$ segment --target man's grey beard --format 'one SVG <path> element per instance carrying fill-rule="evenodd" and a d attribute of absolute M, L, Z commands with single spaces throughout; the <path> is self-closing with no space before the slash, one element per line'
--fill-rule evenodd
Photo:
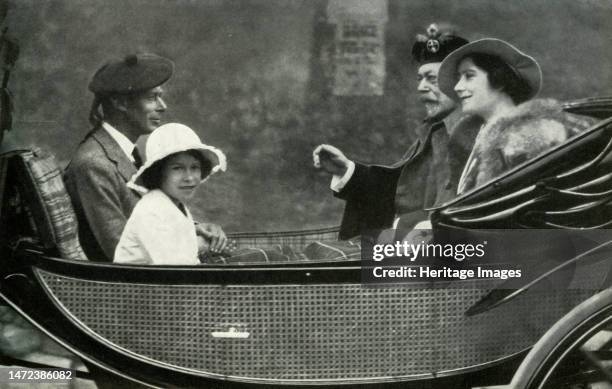
<path fill-rule="evenodd" d="M 445 107 L 437 102 L 435 103 L 425 103 L 426 115 L 427 113 L 426 119 L 429 120 L 435 119 L 440 120 L 444 118 L 454 111 L 456 107 L 454 106 Z M 429 109 L 428 105 L 431 107 Z"/>

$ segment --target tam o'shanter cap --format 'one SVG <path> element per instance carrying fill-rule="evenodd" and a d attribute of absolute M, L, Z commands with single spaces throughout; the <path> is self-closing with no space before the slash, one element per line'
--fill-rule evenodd
<path fill-rule="evenodd" d="M 427 29 L 425 34 L 418 34 L 415 42 L 412 48 L 412 56 L 415 61 L 422 64 L 436 62 L 440 62 L 453 51 L 469 42 L 456 34 L 455 29 L 451 26 L 447 24 L 442 24 L 432 23 Z"/>
<path fill-rule="evenodd" d="M 502 40 L 493 38 L 485 38 L 470 43 L 461 47 L 449 55 L 441 64 L 438 75 L 438 81 L 440 90 L 449 97 L 457 97 L 454 88 L 459 80 L 459 76 L 457 71 L 460 61 L 471 54 L 477 53 L 490 55 L 498 57 L 504 62 L 521 78 L 526 82 L 530 89 L 527 99 L 532 98 L 538 94 L 541 88 L 542 82 L 542 74 L 540 66 L 534 58 L 524 53 L 514 46 Z"/>
<path fill-rule="evenodd" d="M 89 85 L 89 90 L 94 93 L 103 95 L 113 93 L 124 94 L 142 92 L 156 87 L 164 83 L 172 76 L 174 69 L 174 63 L 169 59 L 153 54 L 131 54 L 120 60 L 113 60 L 102 66 L 94 75 Z"/>
<path fill-rule="evenodd" d="M 142 174 L 156 162 L 161 160 L 173 154 L 190 150 L 195 150 L 199 152 L 205 160 L 210 161 L 212 168 L 211 172 L 206 177 L 202 177 L 202 183 L 211 175 L 219 171 L 225 171 L 227 167 L 226 156 L 222 151 L 212 146 L 204 144 L 193 130 L 187 126 L 177 123 L 167 123 L 154 130 L 148 137 L 146 141 L 144 153 L 140 152 L 140 154 L 144 159 L 144 163 L 134 175 L 128 183 L 128 187 L 135 189 L 141 192 L 146 192 L 149 190 L 144 188 L 141 180 Z"/>

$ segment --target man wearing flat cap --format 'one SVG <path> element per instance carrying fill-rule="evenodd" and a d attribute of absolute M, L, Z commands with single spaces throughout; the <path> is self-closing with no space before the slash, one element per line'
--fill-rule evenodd
<path fill-rule="evenodd" d="M 159 126 L 167 106 L 162 96 L 163 92 L 162 85 L 173 75 L 174 63 L 168 59 L 152 54 L 138 54 L 107 63 L 96 72 L 88 87 L 95 95 L 90 114 L 90 120 L 94 127 L 79 146 L 65 173 L 66 186 L 72 200 L 78 220 L 80 242 L 89 259 L 101 261 L 112 261 L 115 249 L 127 220 L 141 195 L 125 186 L 135 172 L 140 161 L 134 146 L 139 136 L 150 133 Z"/>
<path fill-rule="evenodd" d="M 412 49 L 412 57 L 419 65 L 417 74 L 419 99 L 424 105 L 427 115 L 416 133 L 420 136 L 399 161 L 391 166 L 366 165 L 351 161 L 338 149 L 329 145 L 320 145 L 313 151 L 314 165 L 333 175 L 331 185 L 335 196 L 346 201 L 345 208 L 339 235 L 339 239 L 349 239 L 366 231 L 393 227 L 408 231 L 412 229 L 420 222 L 428 219 L 426 208 L 452 199 L 455 195 L 460 174 L 474 142 L 476 130 L 465 133 L 453 133 L 452 128 L 461 116 L 453 100 L 441 92 L 437 83 L 438 70 L 443 59 L 454 50 L 469 42 L 460 37 L 448 26 L 433 24 L 428 27 L 426 34 L 418 34 Z"/>

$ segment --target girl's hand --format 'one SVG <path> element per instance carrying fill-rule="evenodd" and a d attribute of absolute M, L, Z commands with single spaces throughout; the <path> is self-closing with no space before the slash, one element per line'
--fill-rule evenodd
<path fill-rule="evenodd" d="M 198 256 L 201 257 L 208 253 L 210 249 L 210 245 L 209 240 L 200 235 L 197 236 L 198 250 Z"/>
<path fill-rule="evenodd" d="M 204 222 L 196 224 L 196 231 L 197 235 L 204 237 L 209 243 L 209 251 L 213 253 L 219 253 L 223 251 L 226 247 L 228 242 L 226 235 L 220 226 L 213 223 L 208 223 Z"/>

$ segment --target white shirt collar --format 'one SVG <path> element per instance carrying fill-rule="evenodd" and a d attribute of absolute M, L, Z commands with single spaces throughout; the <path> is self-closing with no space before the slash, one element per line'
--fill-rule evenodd
<path fill-rule="evenodd" d="M 134 162 L 134 159 L 132 155 L 135 145 L 122 133 L 108 123 L 103 121 L 102 126 L 108 133 L 117 143 L 131 161 Z"/>

